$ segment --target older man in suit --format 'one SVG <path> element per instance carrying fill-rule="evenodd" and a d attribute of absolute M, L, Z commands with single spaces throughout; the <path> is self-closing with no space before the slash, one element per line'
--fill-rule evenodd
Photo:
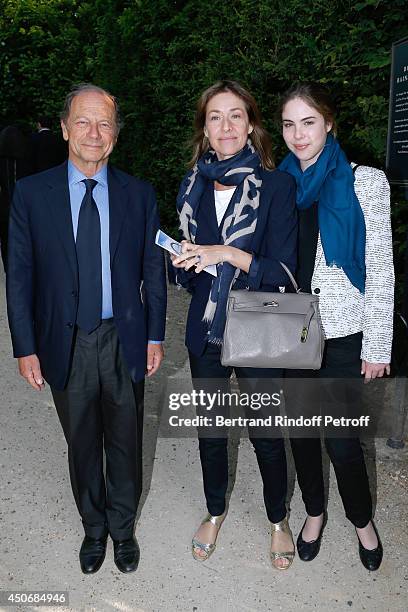
<path fill-rule="evenodd" d="M 115 563 L 120 571 L 130 572 L 138 568 L 139 550 L 134 535 L 134 524 L 142 485 L 141 462 L 144 375 L 156 373 L 163 356 L 162 342 L 164 335 L 166 300 L 164 260 L 153 240 L 159 224 L 155 196 L 151 186 L 108 165 L 109 156 L 116 142 L 120 124 L 117 100 L 107 92 L 89 83 L 74 88 L 67 96 L 61 122 L 63 135 L 69 146 L 69 160 L 62 165 L 21 180 L 16 185 L 10 220 L 9 247 L 9 272 L 7 280 L 8 311 L 14 354 L 18 358 L 20 373 L 35 389 L 42 390 L 45 380 L 49 383 L 68 445 L 69 465 L 72 489 L 86 533 L 79 554 L 83 573 L 95 573 L 103 563 L 108 533 L 113 538 Z M 106 457 L 106 478 L 103 469 L 103 450 Z"/>

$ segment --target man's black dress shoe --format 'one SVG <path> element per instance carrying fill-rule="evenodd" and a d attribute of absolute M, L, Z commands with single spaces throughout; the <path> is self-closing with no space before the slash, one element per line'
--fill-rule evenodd
<path fill-rule="evenodd" d="M 363 565 L 367 570 L 372 571 L 376 571 L 380 566 L 382 561 L 383 555 L 383 549 L 382 544 L 378 535 L 377 530 L 373 522 L 373 526 L 376 533 L 378 542 L 378 546 L 374 549 L 370 550 L 363 547 L 359 538 L 359 553 L 360 559 Z"/>
<path fill-rule="evenodd" d="M 95 539 L 88 536 L 85 536 L 80 549 L 79 557 L 82 573 L 89 574 L 97 572 L 100 568 L 105 558 L 107 541 L 107 538 Z"/>
<path fill-rule="evenodd" d="M 117 567 L 121 572 L 126 573 L 132 572 L 136 570 L 138 566 L 140 555 L 140 550 L 135 537 L 133 537 L 128 539 L 119 541 L 113 540 L 114 554 L 114 560 Z"/>
<path fill-rule="evenodd" d="M 320 550 L 321 540 L 325 525 L 326 525 L 326 515 L 323 516 L 323 523 L 319 535 L 317 539 L 309 542 L 304 541 L 302 537 L 302 533 L 304 528 L 306 524 L 307 519 L 306 519 L 300 532 L 297 539 L 297 550 L 299 558 L 304 561 L 312 561 L 318 554 Z"/>

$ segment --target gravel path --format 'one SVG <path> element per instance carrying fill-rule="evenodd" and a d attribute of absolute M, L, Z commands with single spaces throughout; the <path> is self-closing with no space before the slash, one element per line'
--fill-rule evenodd
<path fill-rule="evenodd" d="M 263 507 L 260 479 L 254 455 L 247 439 L 241 440 L 237 462 L 238 441 L 232 444 L 232 479 L 236 481 L 231 498 L 229 515 L 220 533 L 216 552 L 206 564 L 195 563 L 190 552 L 191 536 L 205 512 L 196 439 L 157 438 L 160 396 L 167 378 L 188 378 L 184 340 L 184 327 L 188 296 L 172 287 L 169 291 L 169 317 L 165 364 L 159 377 L 147 383 L 144 458 L 144 492 L 136 532 L 141 548 L 141 562 L 137 572 L 127 576 L 119 573 L 114 565 L 111 543 L 104 564 L 96 576 L 81 575 L 77 555 L 82 538 L 81 527 L 69 484 L 65 443 L 49 390 L 35 394 L 18 375 L 12 358 L 4 304 L 4 277 L 0 277 L 0 356 L 2 401 L 0 410 L 1 522 L 0 588 L 4 590 L 26 590 L 69 591 L 69 608 L 48 607 L 43 610 L 151 612 L 195 611 L 200 612 L 258 612 L 270 610 L 340 611 L 403 612 L 407 611 L 408 561 L 407 450 L 393 452 L 381 439 L 368 450 L 368 467 L 376 499 L 376 521 L 384 543 L 385 555 L 381 569 L 376 573 L 366 573 L 359 560 L 356 535 L 344 515 L 332 472 L 325 460 L 329 492 L 329 520 L 319 556 L 312 564 L 302 563 L 297 557 L 288 573 L 272 570 L 268 557 L 268 525 Z M 289 473 L 291 504 L 291 524 L 296 536 L 303 522 L 303 509 L 290 460 Z M 35 609 L 23 604 L 19 610 Z"/>

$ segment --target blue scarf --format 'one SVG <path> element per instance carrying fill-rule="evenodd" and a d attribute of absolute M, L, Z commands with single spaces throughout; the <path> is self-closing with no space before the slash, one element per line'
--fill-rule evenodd
<path fill-rule="evenodd" d="M 250 243 L 257 224 L 259 201 L 259 192 L 262 182 L 260 175 L 261 162 L 257 152 L 248 139 L 247 145 L 240 152 L 228 159 L 219 161 L 214 151 L 209 151 L 203 155 L 194 167 L 182 181 L 177 199 L 177 208 L 180 220 L 180 229 L 185 239 L 195 242 L 197 227 L 196 217 L 202 195 L 210 183 L 217 181 L 222 184 L 236 187 L 227 209 L 221 230 L 221 244 L 229 245 L 244 250 L 249 250 Z M 214 278 L 203 318 L 209 328 L 208 341 L 221 346 L 225 326 L 227 301 L 230 289 L 240 270 L 226 262 L 217 265 L 218 277 Z"/>
<path fill-rule="evenodd" d="M 300 167 L 300 163 L 297 157 L 291 152 L 287 155 L 279 166 L 280 170 L 288 172 L 295 177 L 297 184 L 297 205 L 299 209 L 307 209 L 318 200 L 318 213 L 319 227 L 323 251 L 327 265 L 342 268 L 352 284 L 363 294 L 365 289 L 365 224 L 363 212 L 354 190 L 354 175 L 345 155 L 338 142 L 330 133 L 324 147 L 316 162 L 303 172 Z"/>

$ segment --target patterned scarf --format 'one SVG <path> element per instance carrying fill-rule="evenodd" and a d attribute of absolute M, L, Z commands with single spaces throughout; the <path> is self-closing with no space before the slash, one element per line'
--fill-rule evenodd
<path fill-rule="evenodd" d="M 244 250 L 248 250 L 257 222 L 262 180 L 260 176 L 261 160 L 249 139 L 246 146 L 231 158 L 219 161 L 214 151 L 211 150 L 204 154 L 182 181 L 177 199 L 177 206 L 180 222 L 180 229 L 185 239 L 195 243 L 197 228 L 196 218 L 201 198 L 209 184 L 215 181 L 227 186 L 237 186 L 229 203 L 222 226 L 220 243 Z M 227 301 L 232 284 L 241 271 L 225 261 L 217 265 L 218 276 L 213 280 L 203 319 L 209 325 L 208 341 L 221 346 L 225 326 Z"/>
<path fill-rule="evenodd" d="M 354 190 L 354 175 L 345 155 L 338 142 L 333 136 L 328 134 L 325 145 L 316 162 L 310 166 L 303 172 L 298 159 L 292 152 L 287 155 L 279 166 L 280 170 L 286 171 L 295 177 L 297 184 L 297 208 L 302 209 L 309 208 L 314 202 L 318 200 L 318 218 L 322 245 L 327 265 L 342 268 L 352 284 L 363 294 L 365 289 L 365 224 L 363 212 Z"/>

